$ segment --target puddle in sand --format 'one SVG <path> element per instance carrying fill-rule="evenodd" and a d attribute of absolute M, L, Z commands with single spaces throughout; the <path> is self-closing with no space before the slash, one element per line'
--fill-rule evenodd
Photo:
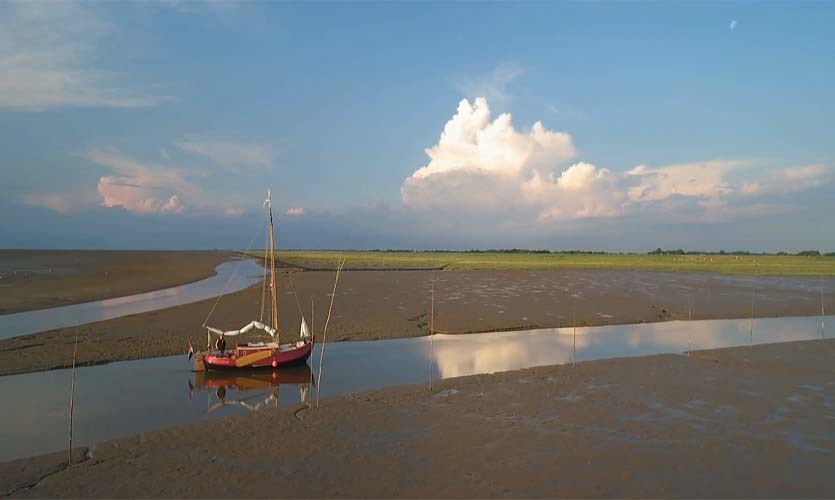
<path fill-rule="evenodd" d="M 74 445 L 88 445 L 95 442 L 194 421 L 283 404 L 297 405 L 304 398 L 315 396 L 315 388 L 310 386 L 310 368 L 279 370 L 274 378 L 272 372 L 204 376 L 192 373 L 184 355 L 78 368 L 76 374 Z M 53 371 L 0 377 L 0 391 L 5 397 L 0 409 L 0 461 L 63 449 L 66 443 L 70 370 Z M 433 341 L 433 372 L 436 379 L 571 362 L 572 356 L 572 332 L 571 328 L 461 335 L 435 335 Z M 577 360 L 584 360 L 687 351 L 689 333 L 695 350 L 749 344 L 749 320 L 716 320 L 577 328 Z M 426 382 L 429 366 L 429 338 L 415 338 L 329 344 L 322 379 L 322 397 L 405 384 Z M 820 338 L 820 317 L 759 319 L 755 324 L 754 343 L 760 343 Z M 771 416 L 772 420 L 784 418 L 787 409 Z M 311 358 L 318 363 L 318 347 Z"/>
<path fill-rule="evenodd" d="M 255 260 L 246 259 L 223 263 L 216 268 L 217 275 L 196 282 L 162 290 L 86 303 L 4 315 L 0 315 L 0 340 L 36 332 L 79 325 L 134 314 L 146 312 L 198 301 L 243 289 L 259 281 L 263 276 L 263 269 Z"/>

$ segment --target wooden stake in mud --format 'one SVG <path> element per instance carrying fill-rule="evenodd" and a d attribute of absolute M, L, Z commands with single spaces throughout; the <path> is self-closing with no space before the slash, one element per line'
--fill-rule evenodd
<path fill-rule="evenodd" d="M 74 392 L 75 370 L 77 356 L 78 334 L 77 328 L 75 331 L 75 341 L 72 361 L 71 380 L 70 401 L 69 420 L 68 443 L 68 463 L 70 467 L 72 464 L 72 440 L 73 426 L 74 404 Z"/>
<path fill-rule="evenodd" d="M 432 374 L 434 354 L 434 343 L 433 339 L 434 329 L 434 307 L 435 285 L 435 271 L 432 272 L 431 291 L 430 320 L 429 323 L 430 348 L 429 367 L 428 377 L 429 379 L 429 389 L 431 392 L 433 378 Z"/>
<path fill-rule="evenodd" d="M 824 338 L 824 318 L 825 314 L 824 301 L 824 289 L 822 284 L 821 289 L 821 338 Z"/>
<path fill-rule="evenodd" d="M 315 340 L 314 320 L 315 316 L 314 315 L 314 296 L 311 296 L 311 320 L 310 329 L 311 337 Z M 313 370 L 310 370 L 310 383 L 309 387 L 313 385 Z M 310 405 L 308 402 L 308 408 Z"/>
<path fill-rule="evenodd" d="M 334 284 L 331 296 L 330 304 L 323 332 L 322 347 L 321 347 L 317 381 L 317 396 L 316 407 L 318 410 L 321 392 L 322 380 L 322 372 L 323 362 L 326 344 L 326 337 L 332 312 L 337 287 L 340 274 L 346 260 L 343 258 L 338 265 Z"/>
<path fill-rule="evenodd" d="M 752 300 L 751 309 L 750 330 L 749 347 L 752 347 L 753 341 L 753 334 L 754 318 L 755 296 L 755 289 L 756 288 L 752 287 Z"/>
<path fill-rule="evenodd" d="M 691 356 L 692 343 L 690 325 L 688 325 L 688 356 Z M 692 312 L 691 297 L 692 296 L 688 295 L 688 321 L 692 321 Z"/>
<path fill-rule="evenodd" d="M 573 326 L 573 346 L 572 367 L 576 366 L 576 295 L 572 286 L 572 304 Z"/>

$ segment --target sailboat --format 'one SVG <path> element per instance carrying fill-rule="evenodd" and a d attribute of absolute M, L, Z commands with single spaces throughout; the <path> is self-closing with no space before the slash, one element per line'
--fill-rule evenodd
<path fill-rule="evenodd" d="M 263 322 L 263 306 L 261 321 L 252 321 L 238 330 L 226 331 L 206 325 L 207 333 L 207 352 L 195 358 L 195 371 L 212 370 L 232 370 L 277 369 L 281 367 L 305 364 L 311 353 L 315 340 L 311 334 L 306 322 L 302 316 L 298 340 L 280 344 L 278 310 L 277 287 L 275 268 L 275 240 L 270 191 L 263 205 L 267 208 L 268 224 L 267 253 L 265 259 L 265 269 L 269 269 L 269 290 L 265 285 L 262 299 L 266 302 L 270 318 L 268 322 Z M 261 330 L 270 338 L 265 342 L 257 342 L 237 343 L 234 348 L 223 351 L 211 350 L 213 335 L 233 338 L 240 335 Z"/>

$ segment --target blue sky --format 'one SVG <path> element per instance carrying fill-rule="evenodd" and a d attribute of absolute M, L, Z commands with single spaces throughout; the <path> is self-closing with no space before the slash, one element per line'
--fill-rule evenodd
<path fill-rule="evenodd" d="M 647 250 L 660 246 L 697 249 L 835 250 L 835 151 L 833 82 L 835 78 L 835 3 L 320 3 L 148 2 L 128 3 L 4 3 L 0 5 L 0 151 L 0 247 L 207 248 L 244 247 L 261 228 L 261 200 L 271 187 L 283 248 L 456 248 L 523 247 Z"/>

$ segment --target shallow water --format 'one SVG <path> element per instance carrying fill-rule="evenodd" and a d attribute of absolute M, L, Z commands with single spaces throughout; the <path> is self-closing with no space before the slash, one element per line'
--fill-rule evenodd
<path fill-rule="evenodd" d="M 246 259 L 221 264 L 215 269 L 218 274 L 196 282 L 161 290 L 99 301 L 4 315 L 0 315 L 0 340 L 18 336 L 58 328 L 68 327 L 190 303 L 243 289 L 259 281 L 263 276 L 263 268 L 254 260 Z"/>
<path fill-rule="evenodd" d="M 77 368 L 76 384 L 74 445 L 89 445 L 96 442 L 203 419 L 282 404 L 298 405 L 303 397 L 316 397 L 309 368 L 279 370 L 274 380 L 271 372 L 206 377 L 190 372 L 191 365 L 184 355 Z M 411 383 L 427 383 L 431 347 L 434 379 L 487 373 L 571 362 L 575 346 L 572 328 L 460 335 L 435 335 L 431 343 L 428 337 L 328 344 L 326 349 L 323 373 L 320 383 L 323 397 Z M 0 460 L 8 460 L 63 449 L 67 444 L 70 369 L 18 375 L 0 377 L 0 389 L 4 402 L 0 409 Z M 576 357 L 577 361 L 626 356 L 687 352 L 689 335 L 693 350 L 742 345 L 750 343 L 750 320 L 710 320 L 576 328 Z M 821 338 L 821 317 L 761 318 L 754 321 L 753 344 Z M 316 373 L 319 354 L 318 346 L 311 360 Z M 828 316 L 825 324 L 835 324 L 835 316 Z"/>

